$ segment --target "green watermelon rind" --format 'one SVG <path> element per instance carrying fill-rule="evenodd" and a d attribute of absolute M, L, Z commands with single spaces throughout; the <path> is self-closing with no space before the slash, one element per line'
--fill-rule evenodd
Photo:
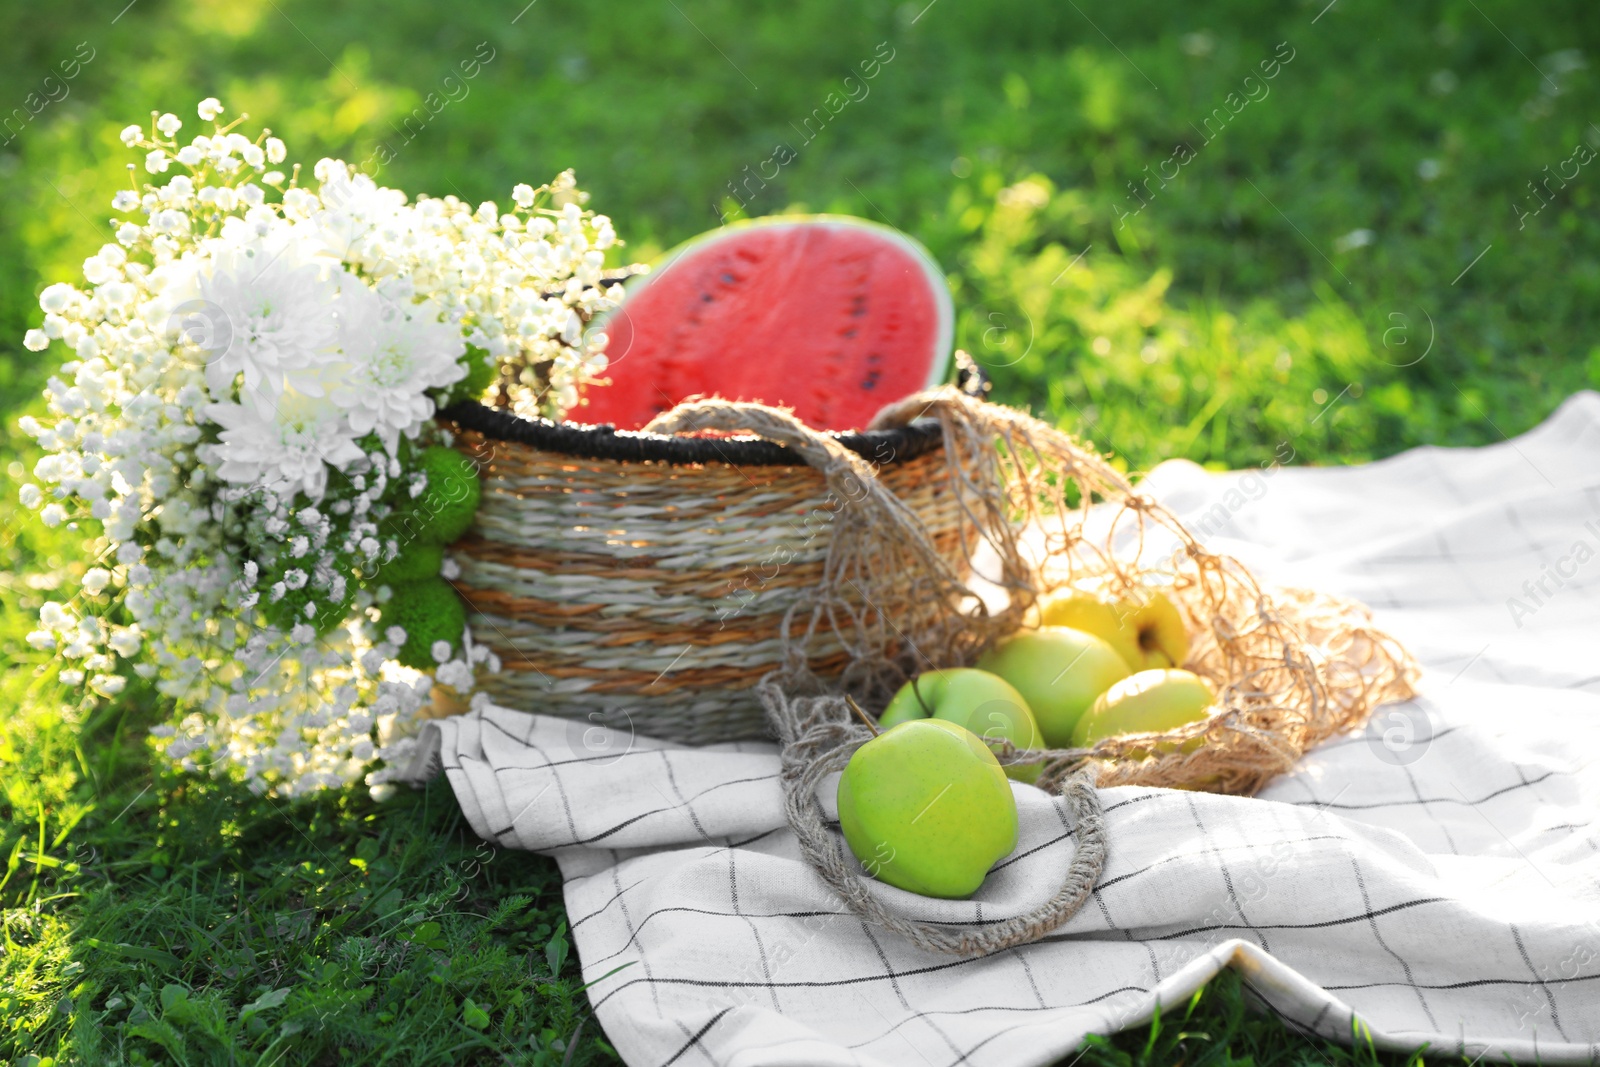
<path fill-rule="evenodd" d="M 696 236 L 674 247 L 646 272 L 635 276 L 623 284 L 624 293 L 618 307 L 590 323 L 589 334 L 601 332 L 610 320 L 625 309 L 628 297 L 665 272 L 676 261 L 691 253 L 756 228 L 829 224 L 866 230 L 895 242 L 918 263 L 927 279 L 938 311 L 938 324 L 929 375 L 924 388 L 933 388 L 946 383 L 954 346 L 955 313 L 947 278 L 929 251 L 915 238 L 892 227 L 855 216 L 823 213 L 767 216 L 740 220 Z"/>

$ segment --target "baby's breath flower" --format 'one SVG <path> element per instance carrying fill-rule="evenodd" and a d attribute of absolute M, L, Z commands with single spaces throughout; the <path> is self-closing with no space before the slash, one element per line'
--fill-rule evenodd
<path fill-rule="evenodd" d="M 90 680 L 90 687 L 98 694 L 105 697 L 113 696 L 121 692 L 126 687 L 126 679 L 118 675 L 99 674 Z"/>
<path fill-rule="evenodd" d="M 109 646 L 120 655 L 126 658 L 130 658 L 138 652 L 143 642 L 137 627 L 125 627 L 117 630 L 108 640 Z"/>
<path fill-rule="evenodd" d="M 89 596 L 98 596 L 110 582 L 112 577 L 112 573 L 104 568 L 96 567 L 86 572 L 82 580 L 82 587 Z"/>
<path fill-rule="evenodd" d="M 408 635 L 373 621 L 394 590 L 371 574 L 402 547 L 379 523 L 425 487 L 403 442 L 450 444 L 431 418 L 466 374 L 469 347 L 507 364 L 518 383 L 506 396 L 518 410 L 558 414 L 605 365 L 604 347 L 583 337 L 585 322 L 613 305 L 599 284 L 605 248 L 616 240 L 609 220 L 586 212 L 570 171 L 544 187 L 514 187 L 514 213 L 449 197 L 409 199 L 335 159 L 317 161 L 313 183 L 282 189 L 287 151 L 280 138 L 219 131 L 173 144 L 182 122 L 165 112 L 150 131 L 129 125 L 121 140 L 142 152 L 147 173 L 172 176 L 113 197 L 114 210 L 143 214 L 117 224 L 116 238 L 83 261 L 83 285 L 52 284 L 39 295 L 45 318 L 22 339 L 35 352 L 59 339 L 71 352 L 45 390 L 52 417 L 18 422 L 44 452 L 18 499 L 50 527 L 98 519 L 78 599 L 44 605 L 27 645 L 70 662 L 60 677 L 88 700 L 115 697 L 126 684 L 120 660 L 182 709 L 182 719 L 152 731 L 178 767 L 237 775 L 253 792 L 298 795 L 363 778 L 376 790 L 390 784 L 434 684 L 450 686 L 481 707 L 474 675 L 498 669 L 498 659 L 465 633 L 459 654 L 445 641 L 428 650 L 436 666 L 422 673 L 394 663 Z M 196 113 L 216 122 L 223 105 L 208 97 Z"/>
<path fill-rule="evenodd" d="M 45 288 L 40 295 L 40 307 L 48 313 L 59 313 L 71 307 L 78 298 L 79 294 L 73 287 L 64 283 L 55 283 Z"/>

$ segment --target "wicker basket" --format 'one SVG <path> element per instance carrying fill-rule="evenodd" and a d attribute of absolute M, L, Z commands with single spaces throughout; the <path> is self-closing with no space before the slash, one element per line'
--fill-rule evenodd
<path fill-rule="evenodd" d="M 844 503 L 830 493 L 822 475 L 781 445 L 750 437 L 675 437 L 521 419 L 497 409 L 465 403 L 440 414 L 460 449 L 477 462 L 484 492 L 474 531 L 452 549 L 463 571 L 455 584 L 468 602 L 472 634 L 501 657 L 502 671 L 486 677 L 481 687 L 504 706 L 573 718 L 682 743 L 712 743 L 769 736 L 753 686 L 780 663 L 786 614 L 818 584 L 829 555 L 831 515 Z M 838 435 L 839 443 L 874 464 L 879 481 L 917 513 L 941 555 L 962 575 L 968 572 L 958 502 L 950 488 L 938 423 L 920 422 L 897 429 Z M 851 657 L 825 634 L 808 647 L 809 668 L 823 678 L 837 677 Z M 889 618 L 890 629 L 912 629 L 913 619 Z"/>
<path fill-rule="evenodd" d="M 947 387 L 886 407 L 874 431 L 823 435 L 775 409 L 713 401 L 684 404 L 656 421 L 679 436 L 529 421 L 481 405 L 460 405 L 441 414 L 478 467 L 484 490 L 474 531 L 454 548 L 475 637 L 496 651 L 504 668 L 481 684 L 501 704 L 696 745 L 783 735 L 773 699 L 756 685 L 780 666 L 789 691 L 852 692 L 867 708 L 879 708 L 905 677 L 927 668 L 968 664 L 1021 627 L 1040 596 L 1084 581 L 1122 595 L 1158 585 L 1178 607 L 1194 641 L 1185 667 L 1210 681 L 1219 695 L 1211 717 L 1160 733 L 1107 737 L 1091 748 L 1018 754 L 1047 765 L 1039 782 L 1052 789 L 1072 770 L 1093 763 L 1102 783 L 1177 786 L 1249 795 L 1329 736 L 1361 725 L 1377 704 L 1411 696 L 1416 662 L 1359 604 L 1323 593 L 1263 586 L 1236 560 L 1213 553 L 1085 443 L 1025 414 Z M 984 576 L 1004 593 L 1001 604 L 985 604 L 973 595 L 972 559 L 982 545 Z"/>

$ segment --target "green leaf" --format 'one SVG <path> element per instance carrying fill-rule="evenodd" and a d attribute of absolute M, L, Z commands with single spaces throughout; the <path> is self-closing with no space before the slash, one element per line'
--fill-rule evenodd
<path fill-rule="evenodd" d="M 262 1012 L 280 1007 L 286 1002 L 291 990 L 287 987 L 268 991 L 242 1009 L 240 1015 L 240 1022 L 246 1022 L 253 1016 Z"/>
<path fill-rule="evenodd" d="M 87 947 L 110 953 L 124 958 L 142 960 L 158 964 L 170 968 L 177 968 L 180 962 L 176 956 L 162 950 L 120 943 L 112 944 L 96 938 L 86 938 L 83 944 Z"/>
<path fill-rule="evenodd" d="M 422 947 L 441 952 L 447 948 L 447 941 L 442 935 L 442 929 L 439 923 L 432 921 L 427 921 L 418 925 L 411 933 L 407 939 Z"/>
<path fill-rule="evenodd" d="M 579 987 L 574 992 L 583 992 L 602 981 L 633 965 L 637 961 L 630 961 L 619 965 L 609 971 L 605 974 Z"/>
<path fill-rule="evenodd" d="M 569 946 L 565 936 L 566 928 L 566 923 L 564 919 L 558 926 L 553 938 L 547 943 L 545 954 L 547 963 L 552 977 L 558 977 L 569 954 Z"/>
<path fill-rule="evenodd" d="M 464 1024 L 476 1030 L 486 1029 L 490 1024 L 490 1016 L 469 997 L 463 1002 L 462 1015 Z"/>
<path fill-rule="evenodd" d="M 381 895 L 374 903 L 374 909 L 379 916 L 388 917 L 399 911 L 404 904 L 404 897 L 398 889 L 391 889 Z"/>
<path fill-rule="evenodd" d="M 179 1064 L 188 1064 L 188 1060 L 186 1043 L 181 1032 L 164 1020 L 152 1020 L 129 1027 L 128 1032 L 131 1036 L 143 1038 L 161 1047 Z"/>

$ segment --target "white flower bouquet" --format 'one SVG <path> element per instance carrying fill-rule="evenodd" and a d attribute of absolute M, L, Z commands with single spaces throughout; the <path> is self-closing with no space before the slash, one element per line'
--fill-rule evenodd
<path fill-rule="evenodd" d="M 475 472 L 431 419 L 448 402 L 488 395 L 520 412 L 558 416 L 577 401 L 577 388 L 605 368 L 604 346 L 585 337 L 584 322 L 609 308 L 602 262 L 616 238 L 610 220 L 588 211 L 569 171 L 542 188 L 517 185 L 511 210 L 424 197 L 414 201 L 333 159 L 319 160 L 307 186 L 270 130 L 250 140 L 211 98 L 198 107 L 213 131 L 178 144 L 179 118 L 166 113 L 121 135 L 163 182 L 116 195 L 116 239 L 84 262 L 84 287 L 55 283 L 41 293 L 44 322 L 24 339 L 31 351 L 63 344 L 70 354 L 46 390 L 51 419 L 22 421 L 45 453 L 21 497 L 48 524 L 82 530 L 91 562 L 71 600 L 46 604 L 30 643 L 59 657 L 62 679 L 96 700 L 122 691 L 130 669 L 176 702 L 178 720 L 155 730 L 158 745 L 185 768 L 237 774 L 255 791 L 297 795 L 363 778 L 377 790 L 405 757 L 415 720 L 440 686 L 470 700 L 475 672 L 498 669 L 493 656 L 472 641 L 443 548 L 469 526 L 478 492 Z"/>

